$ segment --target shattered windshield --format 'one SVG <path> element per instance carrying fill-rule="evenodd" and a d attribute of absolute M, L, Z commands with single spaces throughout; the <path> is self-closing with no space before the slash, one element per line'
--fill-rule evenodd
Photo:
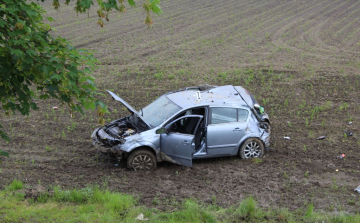
<path fill-rule="evenodd" d="M 150 124 L 153 128 L 159 125 L 165 121 L 177 112 L 181 110 L 181 107 L 178 106 L 171 101 L 164 95 L 153 102 L 138 112 L 146 122 Z"/>

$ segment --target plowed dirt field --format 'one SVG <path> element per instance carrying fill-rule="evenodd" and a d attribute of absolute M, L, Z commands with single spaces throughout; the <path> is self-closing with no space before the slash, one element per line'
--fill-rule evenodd
<path fill-rule="evenodd" d="M 54 100 L 38 101 L 40 111 L 33 111 L 28 118 L 17 114 L 9 116 L 0 115 L 1 122 L 11 138 L 10 142 L 0 141 L 0 148 L 11 153 L 0 165 L 0 183 L 3 187 L 15 178 L 23 181 L 30 187 L 40 184 L 45 187 L 59 185 L 65 188 L 83 187 L 89 184 L 104 184 L 113 190 L 138 195 L 140 204 L 170 210 L 185 198 L 195 198 L 205 202 L 214 202 L 222 206 L 229 206 L 237 203 L 247 196 L 252 196 L 264 207 L 282 207 L 294 210 L 310 203 L 314 204 L 315 209 L 333 212 L 344 211 L 360 213 L 360 194 L 353 191 L 360 183 L 360 18 L 360 0 L 307 0 L 301 1 L 291 0 L 205 0 L 166 0 L 161 3 L 163 15 L 153 16 L 154 26 L 148 29 L 144 23 L 145 15 L 140 4 L 135 8 L 129 8 L 125 14 L 110 12 L 110 19 L 101 30 L 97 25 L 96 5 L 87 15 L 76 15 L 72 5 L 62 4 L 58 12 L 51 7 L 51 1 L 44 3 L 44 7 L 56 21 L 49 24 L 58 30 L 52 34 L 68 38 L 76 47 L 91 49 L 101 63 L 94 74 L 99 91 L 112 90 L 138 109 L 165 93 L 179 88 L 207 83 L 215 85 L 240 85 L 251 91 L 270 116 L 272 127 L 271 146 L 259 163 L 242 160 L 237 157 L 220 158 L 194 161 L 194 168 L 189 168 L 169 163 L 160 163 L 156 171 L 148 173 L 130 171 L 99 154 L 91 143 L 90 134 L 99 125 L 96 111 L 91 111 L 71 117 L 67 108 L 61 106 Z M 104 94 L 104 100 L 108 103 L 111 113 L 105 117 L 109 121 L 127 115 L 126 108 L 111 100 L 109 96 Z M 352 131 L 352 136 L 345 135 L 343 131 Z M 325 140 L 316 140 L 320 136 L 325 135 Z M 60 106 L 59 110 L 52 110 L 53 106 Z M 291 140 L 285 140 L 283 136 L 289 136 Z M 337 158 L 344 153 L 346 158 Z"/>

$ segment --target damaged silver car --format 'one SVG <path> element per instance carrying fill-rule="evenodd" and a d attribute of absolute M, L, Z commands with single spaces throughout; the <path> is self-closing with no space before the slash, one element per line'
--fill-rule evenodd
<path fill-rule="evenodd" d="M 115 100 L 120 102 L 127 107 L 131 115 L 121 118 L 95 130 L 92 135 L 93 145 L 97 147 L 101 152 L 113 154 L 118 158 L 126 160 L 128 168 L 136 170 L 155 170 L 157 162 L 166 161 L 186 166 L 192 167 L 192 160 L 196 159 L 237 155 L 243 159 L 258 158 L 263 156 L 265 147 L 270 146 L 270 121 L 268 116 L 250 93 L 240 86 L 222 86 L 218 87 L 206 85 L 197 87 L 191 87 L 168 93 L 163 95 L 147 106 L 137 111 L 120 97 L 109 91 L 108 92 Z"/>

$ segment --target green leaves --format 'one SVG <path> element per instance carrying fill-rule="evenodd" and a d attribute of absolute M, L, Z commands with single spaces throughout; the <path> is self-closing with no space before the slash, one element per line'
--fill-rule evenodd
<path fill-rule="evenodd" d="M 155 13 L 159 15 L 163 13 L 160 7 L 160 0 L 150 0 L 151 5 L 151 9 L 153 13 Z"/>
<path fill-rule="evenodd" d="M 128 4 L 133 7 L 135 7 L 135 1 L 133 0 L 128 0 Z"/>
<path fill-rule="evenodd" d="M 109 21 L 109 12 L 114 9 L 115 10 L 121 12 L 119 13 L 126 12 L 126 8 L 124 4 L 125 0 L 112 0 L 97 0 L 99 7 L 100 8 L 96 11 L 99 17 L 97 24 L 103 27 L 104 23 L 103 19 L 104 17 L 106 21 Z M 146 23 L 149 27 L 152 23 L 152 20 L 150 16 L 151 12 L 159 15 L 163 12 L 162 11 L 160 7 L 160 0 L 145 0 L 142 6 L 143 6 L 144 9 L 146 13 L 145 25 Z M 79 3 L 91 1 L 92 2 L 91 0 L 80 0 L 82 1 L 77 1 L 77 5 L 75 8 L 76 11 L 81 13 L 85 12 L 84 8 L 88 9 L 88 5 L 79 6 Z M 128 4 L 132 7 L 136 6 L 135 0 L 127 0 Z M 71 0 L 67 0 L 67 2 L 69 1 Z"/>
<path fill-rule="evenodd" d="M 56 21 L 51 17 L 47 17 L 47 20 L 50 22 Z"/>
<path fill-rule="evenodd" d="M 0 150 L 0 157 L 2 156 L 6 156 L 9 157 L 9 154 L 6 152 Z M 2 159 L 0 159 L 0 160 L 1 160 Z"/>
<path fill-rule="evenodd" d="M 2 160 L 1 157 L 4 156 L 9 157 L 9 154 L 7 152 L 0 150 L 0 164 Z M 0 130 L 0 135 L 2 133 Z"/>
<path fill-rule="evenodd" d="M 0 124 L 0 135 L 2 139 L 9 141 L 9 138 L 6 133 L 1 130 L 2 126 Z"/>
<path fill-rule="evenodd" d="M 0 137 L 5 140 L 9 141 L 9 138 L 6 134 L 6 133 L 1 130 L 2 126 L 0 124 Z M 7 152 L 3 151 L 0 149 L 0 164 L 1 162 L 1 157 L 4 156 L 9 157 L 9 154 Z"/>
<path fill-rule="evenodd" d="M 92 53 L 84 49 L 75 49 L 65 38 L 53 37 L 48 33 L 53 29 L 48 24 L 44 23 L 44 16 L 45 12 L 39 4 L 25 0 L 1 0 L 0 9 L 0 111 L 6 114 L 17 111 L 24 115 L 28 115 L 30 111 L 38 109 L 33 96 L 43 100 L 52 97 L 69 106 L 72 110 L 82 112 L 83 108 L 97 110 L 99 117 L 99 122 L 104 123 L 103 115 L 108 112 L 107 106 L 96 98 L 100 95 L 94 83 L 95 79 L 90 75 L 95 68 L 98 61 L 93 57 Z M 120 12 L 125 12 L 124 0 L 97 0 L 99 7 L 98 13 L 99 19 L 97 23 L 101 26 L 104 26 L 103 17 L 108 21 L 109 12 L 114 9 Z M 145 0 L 143 7 L 146 13 L 145 23 L 149 26 L 153 23 L 149 12 L 161 14 L 160 0 Z M 77 13 L 86 13 L 94 3 L 93 0 L 76 0 L 75 9 Z M 5 140 L 10 140 L 4 131 L 0 130 L 0 137 Z M 53 5 L 56 10 L 60 7 L 59 0 L 53 0 Z M 135 6 L 135 0 L 127 0 L 130 6 Z M 0 156 L 8 156 L 8 153 L 0 150 Z M 54 21 L 53 17 L 45 17 L 50 22 Z M 66 0 L 64 4 L 69 4 L 71 0 Z M 45 0 L 36 0 L 43 2 Z"/>
<path fill-rule="evenodd" d="M 3 0 L 4 4 L 0 5 L 0 28 L 1 32 L 0 45 L 0 68 L 2 72 L 0 74 L 0 111 L 5 113 L 18 111 L 24 115 L 28 115 L 31 109 L 35 110 L 37 108 L 33 95 L 37 95 L 37 98 L 44 99 L 52 97 L 67 105 L 74 110 L 78 111 L 82 111 L 82 107 L 94 109 L 98 106 L 105 109 L 96 99 L 98 95 L 96 87 L 94 83 L 94 78 L 90 76 L 91 72 L 96 68 L 97 61 L 90 52 L 84 49 L 77 50 L 65 39 L 58 37 L 53 37 L 48 33 L 51 28 L 49 25 L 44 23 L 43 16 L 45 12 L 39 5 L 33 2 L 29 3 L 25 0 Z M 77 2 L 79 13 L 87 9 L 93 4 L 91 0 L 82 0 Z M 0 131 L 1 138 L 8 139 L 4 131 Z M 49 22 L 54 20 L 50 17 L 48 17 Z M 54 7 L 58 2 L 54 0 Z"/>

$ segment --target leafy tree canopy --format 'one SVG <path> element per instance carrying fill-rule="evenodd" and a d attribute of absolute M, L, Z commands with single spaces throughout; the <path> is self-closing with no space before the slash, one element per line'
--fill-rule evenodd
<path fill-rule="evenodd" d="M 97 61 L 90 52 L 84 49 L 75 49 L 65 38 L 50 36 L 51 27 L 43 21 L 45 12 L 37 1 L 17 0 L 0 0 L 0 111 L 0 115 L 18 111 L 23 115 L 28 115 L 31 109 L 39 109 L 33 99 L 42 99 L 55 98 L 67 105 L 73 110 L 82 112 L 83 108 L 88 109 L 98 109 L 99 115 L 104 114 L 107 110 L 106 105 L 97 99 L 97 90 L 91 73 L 96 67 Z M 109 11 L 116 10 L 123 13 L 126 9 L 124 0 L 97 0 L 99 19 L 97 23 L 102 27 L 105 20 L 109 20 Z M 148 26 L 152 24 L 150 13 L 162 14 L 159 4 L 161 0 L 144 0 L 143 6 L 146 16 L 145 22 Z M 94 0 L 74 0 L 76 13 L 86 13 L 94 4 Z M 9 141 L 8 136 L 2 131 L 0 126 L 0 137 Z M 60 8 L 59 0 L 53 0 L 54 9 Z M 135 0 L 127 0 L 128 5 L 135 6 Z M 0 157 L 8 154 L 0 150 Z M 65 4 L 69 4 L 72 0 L 65 0 Z M 48 17 L 49 22 L 53 19 Z"/>

